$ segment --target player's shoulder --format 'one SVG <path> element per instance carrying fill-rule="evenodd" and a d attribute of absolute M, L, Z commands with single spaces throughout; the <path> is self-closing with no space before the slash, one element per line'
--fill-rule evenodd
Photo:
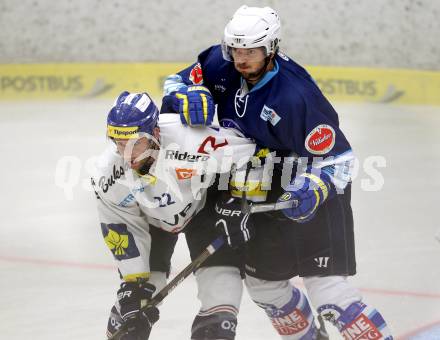
<path fill-rule="evenodd" d="M 185 126 L 181 122 L 180 115 L 175 113 L 162 113 L 159 115 L 158 126 L 160 130 L 160 134 L 161 144 L 167 141 L 172 140 L 183 138 L 186 132 Z"/>
<path fill-rule="evenodd" d="M 196 128 L 189 127 L 182 124 L 179 114 L 167 113 L 162 113 L 159 117 L 158 125 L 160 130 L 160 143 L 161 149 L 166 149 L 170 147 L 177 147 L 181 150 L 186 149 L 188 145 L 196 143 L 197 139 L 200 129 Z"/>
<path fill-rule="evenodd" d="M 210 82 L 216 82 L 222 78 L 228 78 L 236 72 L 232 63 L 224 59 L 223 56 L 222 50 L 220 45 L 215 45 L 210 47 L 204 51 L 198 56 L 198 60 L 202 69 L 204 79 Z"/>
<path fill-rule="evenodd" d="M 310 74 L 308 73 L 306 69 L 294 60 L 282 52 L 278 51 L 275 57 L 275 59 L 279 65 L 280 67 L 280 73 L 283 74 L 288 74 L 293 75 L 297 78 L 302 78 L 307 79 L 311 78 Z"/>
<path fill-rule="evenodd" d="M 105 150 L 96 158 L 92 172 L 92 182 L 97 189 L 105 194 L 110 190 L 112 186 L 116 186 L 119 181 L 124 179 L 126 172 L 130 170 L 127 165 L 123 160 L 123 159 L 117 152 L 116 146 L 110 143 Z"/>
<path fill-rule="evenodd" d="M 323 95 L 312 76 L 308 73 L 306 69 L 281 52 L 278 52 L 276 58 L 279 68 L 276 84 L 276 93 L 279 93 L 278 100 L 287 105 L 295 108 L 304 107 L 310 104 L 310 100 L 322 100 Z"/>
<path fill-rule="evenodd" d="M 180 115 L 176 113 L 161 113 L 159 116 L 158 124 L 160 128 L 167 126 L 171 126 L 177 123 L 178 122 L 180 122 Z"/>
<path fill-rule="evenodd" d="M 108 143 L 107 147 L 105 149 L 96 159 L 94 169 L 94 175 L 106 175 L 111 169 L 115 165 L 123 164 L 123 160 L 121 156 L 117 152 L 116 146 L 112 143 Z"/>
<path fill-rule="evenodd" d="M 200 61 L 223 62 L 224 58 L 223 60 L 222 54 L 221 45 L 212 45 L 200 53 L 198 58 Z"/>
<path fill-rule="evenodd" d="M 314 91 L 318 89 L 316 82 L 305 68 L 286 55 L 279 51 L 275 59 L 279 66 L 279 78 L 283 85 L 289 87 L 294 87 L 298 89 L 305 89 Z"/>
<path fill-rule="evenodd" d="M 236 126 L 231 126 L 222 124 L 222 127 L 215 125 L 207 127 L 191 127 L 182 125 L 179 114 L 161 114 L 159 117 L 160 136 L 161 148 L 166 148 L 177 145 L 181 151 L 193 152 L 194 150 L 203 149 L 203 145 L 223 145 L 225 138 L 229 140 L 234 140 L 244 138 L 244 136 Z"/>

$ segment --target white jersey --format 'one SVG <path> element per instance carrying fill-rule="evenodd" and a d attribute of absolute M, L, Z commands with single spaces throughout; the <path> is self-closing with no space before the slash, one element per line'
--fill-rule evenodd
<path fill-rule="evenodd" d="M 250 140 L 240 136 L 236 130 L 213 127 L 196 128 L 186 127 L 181 124 L 179 114 L 161 114 L 159 118 L 160 138 L 160 150 L 148 176 L 139 176 L 130 169 L 122 157 L 117 153 L 116 146 L 112 143 L 99 158 L 96 165 L 97 173 L 93 176 L 92 181 L 98 200 L 98 210 L 104 239 L 117 261 L 121 273 L 126 280 L 149 272 L 149 256 L 151 245 L 149 230 L 150 225 L 174 233 L 181 231 L 198 211 L 203 208 L 206 198 L 206 190 L 213 176 L 217 173 L 228 173 L 233 165 L 239 168 L 246 164 L 255 151 L 255 144 Z"/>

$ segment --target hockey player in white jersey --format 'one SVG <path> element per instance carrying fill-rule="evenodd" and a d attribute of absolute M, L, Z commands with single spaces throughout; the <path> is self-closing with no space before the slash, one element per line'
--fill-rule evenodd
<path fill-rule="evenodd" d="M 108 115 L 107 124 L 107 136 L 111 142 L 96 164 L 97 172 L 91 180 L 96 193 L 99 216 L 104 239 L 117 262 L 119 272 L 123 281 L 117 295 L 118 299 L 111 311 L 107 332 L 110 337 L 123 323 L 129 323 L 131 332 L 124 339 L 148 339 L 152 325 L 159 319 L 159 311 L 155 306 L 140 315 L 138 311 L 145 302 L 151 298 L 156 289 L 161 289 L 165 284 L 170 265 L 170 258 L 177 238 L 176 233 L 184 230 L 192 258 L 198 255 L 204 247 L 217 237 L 215 229 L 214 202 L 206 202 L 206 194 L 211 178 L 217 173 L 228 173 L 232 166 L 240 168 L 254 154 L 255 146 L 249 139 L 243 138 L 231 129 L 213 127 L 197 129 L 182 126 L 178 114 L 159 114 L 158 109 L 146 93 L 134 94 L 124 92 L 117 99 Z M 228 247 L 223 247 L 207 261 L 207 267 L 199 269 L 196 273 L 201 310 L 194 320 L 191 339 L 234 339 L 238 312 L 242 291 L 242 282 L 240 272 L 242 258 L 239 252 Z M 246 223 L 241 231 L 246 235 Z M 200 212 L 204 206 L 209 207 Z"/>

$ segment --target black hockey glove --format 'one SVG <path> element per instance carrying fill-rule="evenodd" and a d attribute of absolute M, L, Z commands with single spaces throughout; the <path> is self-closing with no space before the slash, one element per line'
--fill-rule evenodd
<path fill-rule="evenodd" d="M 218 200 L 215 207 L 217 218 L 215 225 L 219 232 L 225 236 L 225 239 L 230 247 L 234 248 L 238 248 L 251 239 L 254 234 L 254 228 L 249 213 L 245 214 L 241 211 L 241 199 L 235 198 L 229 196 L 229 197 Z"/>
<path fill-rule="evenodd" d="M 121 338 L 124 340 L 144 340 L 148 339 L 153 325 L 159 318 L 159 310 L 155 307 L 150 307 L 145 311 L 139 312 L 141 307 L 145 306 L 156 289 L 154 285 L 144 281 L 140 281 L 136 282 L 123 282 L 117 293 L 117 297 L 120 305 L 120 314 L 127 328 L 128 334 Z"/>

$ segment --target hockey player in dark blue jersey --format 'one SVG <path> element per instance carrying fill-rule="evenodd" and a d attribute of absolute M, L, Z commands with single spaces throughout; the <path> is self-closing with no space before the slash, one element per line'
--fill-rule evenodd
<path fill-rule="evenodd" d="M 335 325 L 345 339 L 393 339 L 389 328 L 379 312 L 364 301 L 359 291 L 348 283 L 347 277 L 356 274 L 351 198 L 350 173 L 354 157 L 350 145 L 339 127 L 338 115 L 306 70 L 279 51 L 281 25 L 277 13 L 269 7 L 259 8 L 242 6 L 235 13 L 225 28 L 222 44 L 210 47 L 200 54 L 196 63 L 176 74 L 169 76 L 165 82 L 162 110 L 180 112 L 182 123 L 193 126 L 208 125 L 213 121 L 215 103 L 220 124 L 224 126 L 235 125 L 247 136 L 254 139 L 261 148 L 266 148 L 279 158 L 274 167 L 270 190 L 262 190 L 263 183 L 246 193 L 249 201 L 271 200 L 290 201 L 292 205 L 281 213 L 260 214 L 254 222 L 253 238 L 245 244 L 246 262 L 246 285 L 253 300 L 265 310 L 273 325 L 283 339 L 314 339 L 318 336 L 304 316 L 311 314 L 305 295 L 288 281 L 297 274 L 302 277 L 312 304 L 321 316 Z M 225 222 L 221 231 L 230 237 L 230 246 L 236 246 L 248 239 L 240 228 L 240 223 Z M 217 211 L 229 208 L 238 201 L 230 200 L 218 201 Z M 289 163 L 293 170 L 286 183 L 285 169 Z M 232 195 L 241 196 L 240 192 L 232 189 Z M 218 216 L 224 220 L 228 217 Z"/>

